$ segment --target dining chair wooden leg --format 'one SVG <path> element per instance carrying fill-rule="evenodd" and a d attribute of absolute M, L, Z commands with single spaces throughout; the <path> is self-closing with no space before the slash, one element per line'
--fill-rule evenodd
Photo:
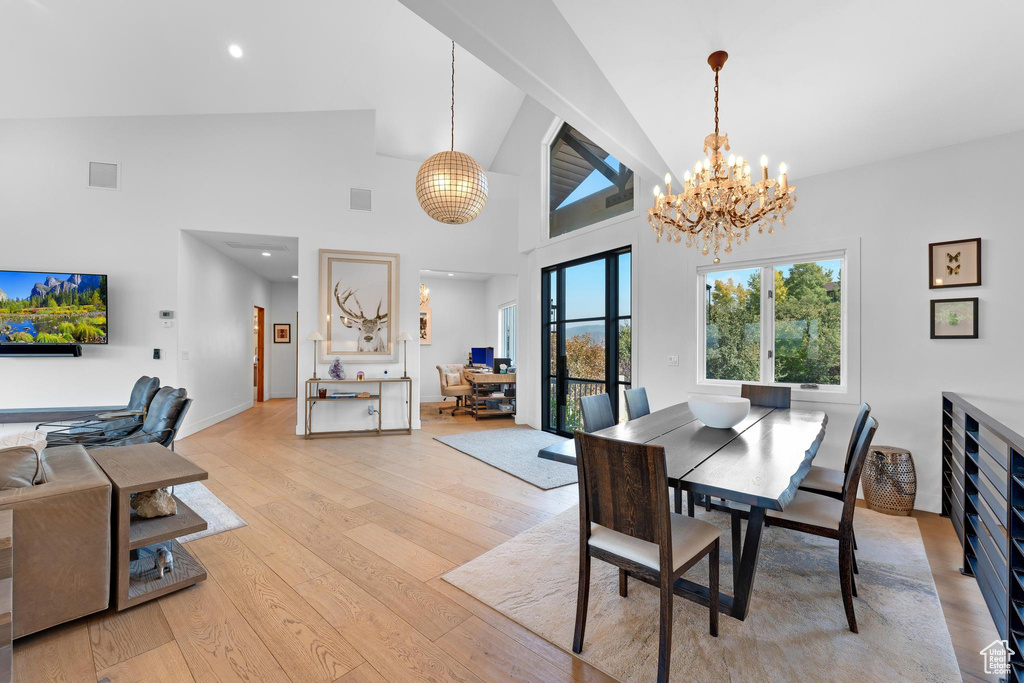
<path fill-rule="evenodd" d="M 853 540 L 853 549 L 856 550 L 858 549 L 857 542 L 856 544 L 855 532 L 851 531 L 851 535 Z"/>
<path fill-rule="evenodd" d="M 840 538 L 839 559 L 839 569 L 843 601 L 850 630 L 858 634 L 853 602 L 853 579 L 851 558 L 852 554 L 852 537 L 845 536 Z"/>
<path fill-rule="evenodd" d="M 583 551 L 580 557 L 580 565 L 576 621 L 572 651 L 577 654 L 581 652 L 585 629 L 589 596 L 590 570 L 591 559 L 588 552 Z"/>
<path fill-rule="evenodd" d="M 856 559 L 855 547 L 851 549 L 852 569 L 854 574 L 859 574 L 858 566 Z"/>
<path fill-rule="evenodd" d="M 659 650 L 658 667 L 658 675 L 657 679 L 659 683 L 667 683 L 669 675 L 672 641 L 672 629 L 674 598 L 674 593 L 672 587 L 671 576 L 665 576 L 663 571 L 661 578 L 661 601 Z"/>
<path fill-rule="evenodd" d="M 695 494 L 691 491 L 687 493 L 687 513 L 689 517 L 695 517 Z"/>
<path fill-rule="evenodd" d="M 674 485 L 674 509 L 676 514 L 682 514 L 682 494 L 683 492 L 681 487 L 678 483 Z"/>
<path fill-rule="evenodd" d="M 716 539 L 708 556 L 709 560 L 709 591 L 710 613 L 710 634 L 715 637 L 718 637 L 719 604 L 719 596 L 720 592 L 719 583 L 719 540 Z"/>
<path fill-rule="evenodd" d="M 628 573 L 624 568 L 619 568 L 619 592 L 620 596 L 624 598 L 627 597 L 627 583 Z"/>
<path fill-rule="evenodd" d="M 851 573 L 851 581 L 852 597 L 858 597 L 857 587 L 856 582 L 855 576 Z"/>
<path fill-rule="evenodd" d="M 741 552 L 741 519 L 739 510 L 732 510 L 731 513 L 731 551 L 732 555 L 733 587 L 739 584 L 739 575 Z"/>

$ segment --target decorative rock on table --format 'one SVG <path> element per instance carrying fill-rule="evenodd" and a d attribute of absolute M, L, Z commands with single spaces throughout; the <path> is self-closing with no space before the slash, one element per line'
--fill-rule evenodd
<path fill-rule="evenodd" d="M 865 460 L 862 476 L 865 500 L 870 509 L 887 514 L 909 516 L 913 509 L 916 496 L 917 483 L 915 466 L 910 451 L 898 447 L 880 446 L 872 446 Z"/>
<path fill-rule="evenodd" d="M 329 369 L 329 374 L 332 379 L 337 380 L 342 380 L 346 379 L 346 374 L 340 358 L 336 358 Z"/>
<path fill-rule="evenodd" d="M 130 508 L 139 516 L 145 518 L 151 518 L 172 515 L 176 514 L 176 503 L 174 498 L 165 487 L 157 490 L 140 492 L 131 497 Z"/>

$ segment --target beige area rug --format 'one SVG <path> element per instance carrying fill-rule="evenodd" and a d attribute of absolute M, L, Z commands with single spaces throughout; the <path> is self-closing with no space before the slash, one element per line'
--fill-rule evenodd
<path fill-rule="evenodd" d="M 856 518 L 859 597 L 854 600 L 860 634 L 849 632 L 839 586 L 836 542 L 778 528 L 765 529 L 749 618 L 742 622 L 722 615 L 718 639 L 708 635 L 708 609 L 678 597 L 675 602 L 671 671 L 673 680 L 742 681 L 764 680 L 925 681 L 960 681 L 961 677 L 931 574 L 916 520 L 857 509 Z M 444 579 L 567 651 L 571 651 L 576 602 L 578 567 L 578 510 L 575 506 L 445 575 Z M 591 571 L 590 603 L 582 659 L 623 681 L 654 681 L 657 669 L 659 597 L 657 589 L 631 578 L 628 598 L 618 597 L 617 568 L 594 559 Z M 724 591 L 732 593 L 729 516 L 698 509 L 697 515 L 723 528 L 720 575 Z M 688 572 L 685 577 L 706 585 L 706 559 Z"/>
<path fill-rule="evenodd" d="M 450 423 L 456 422 L 452 414 L 453 402 L 444 403 L 420 403 L 420 416 L 421 424 Z M 437 413 L 442 406 L 446 408 L 441 414 Z"/>

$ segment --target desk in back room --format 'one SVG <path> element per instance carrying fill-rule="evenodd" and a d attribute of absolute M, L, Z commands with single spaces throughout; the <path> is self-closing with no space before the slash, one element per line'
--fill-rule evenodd
<path fill-rule="evenodd" d="M 484 372 L 466 372 L 465 374 L 466 379 L 472 387 L 472 392 L 467 399 L 468 406 L 471 413 L 477 421 L 483 417 L 514 417 L 516 413 L 516 395 L 506 396 L 501 389 L 502 385 L 516 386 L 516 374 L 499 374 Z M 510 409 L 505 410 L 494 408 L 487 408 L 487 400 L 501 401 L 505 405 L 511 405 Z M 498 395 L 494 395 L 496 391 L 501 393 Z"/>

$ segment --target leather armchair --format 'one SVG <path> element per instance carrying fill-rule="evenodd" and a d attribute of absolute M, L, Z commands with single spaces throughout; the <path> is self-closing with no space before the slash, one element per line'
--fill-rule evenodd
<path fill-rule="evenodd" d="M 14 558 L 13 587 L 13 637 L 18 638 L 107 608 L 109 601 L 111 549 L 111 484 L 82 446 L 45 448 L 40 456 L 42 483 L 33 485 L 24 478 L 3 470 L 13 464 L 6 459 L 0 463 L 0 477 L 5 483 L 0 493 L 0 509 L 13 509 Z"/>
<path fill-rule="evenodd" d="M 111 447 L 133 445 L 148 443 L 158 443 L 173 450 L 174 439 L 192 402 L 184 388 L 163 387 L 157 393 L 150 406 L 141 429 L 126 438 L 102 443 L 88 444 L 92 447 Z"/>
<path fill-rule="evenodd" d="M 106 420 L 99 418 L 98 413 L 65 427 L 58 422 L 43 423 L 37 426 L 37 430 L 44 427 L 56 427 L 48 432 L 47 441 L 53 445 L 69 445 L 80 443 L 87 445 L 96 441 L 122 439 L 136 432 L 142 427 L 145 414 L 160 387 L 160 378 L 143 376 L 138 379 L 133 387 L 128 403 L 123 409 L 142 411 L 140 416 L 125 417 Z"/>
<path fill-rule="evenodd" d="M 464 399 L 472 394 L 472 388 L 465 377 L 465 367 L 461 364 L 445 364 L 436 366 L 440 376 L 440 382 L 441 394 L 446 401 L 448 397 L 456 397 L 456 402 L 452 408 L 453 416 L 460 408 L 468 413 Z M 443 412 L 444 407 L 439 407 L 439 414 Z M 453 381 L 456 374 L 458 378 L 458 382 Z"/>

